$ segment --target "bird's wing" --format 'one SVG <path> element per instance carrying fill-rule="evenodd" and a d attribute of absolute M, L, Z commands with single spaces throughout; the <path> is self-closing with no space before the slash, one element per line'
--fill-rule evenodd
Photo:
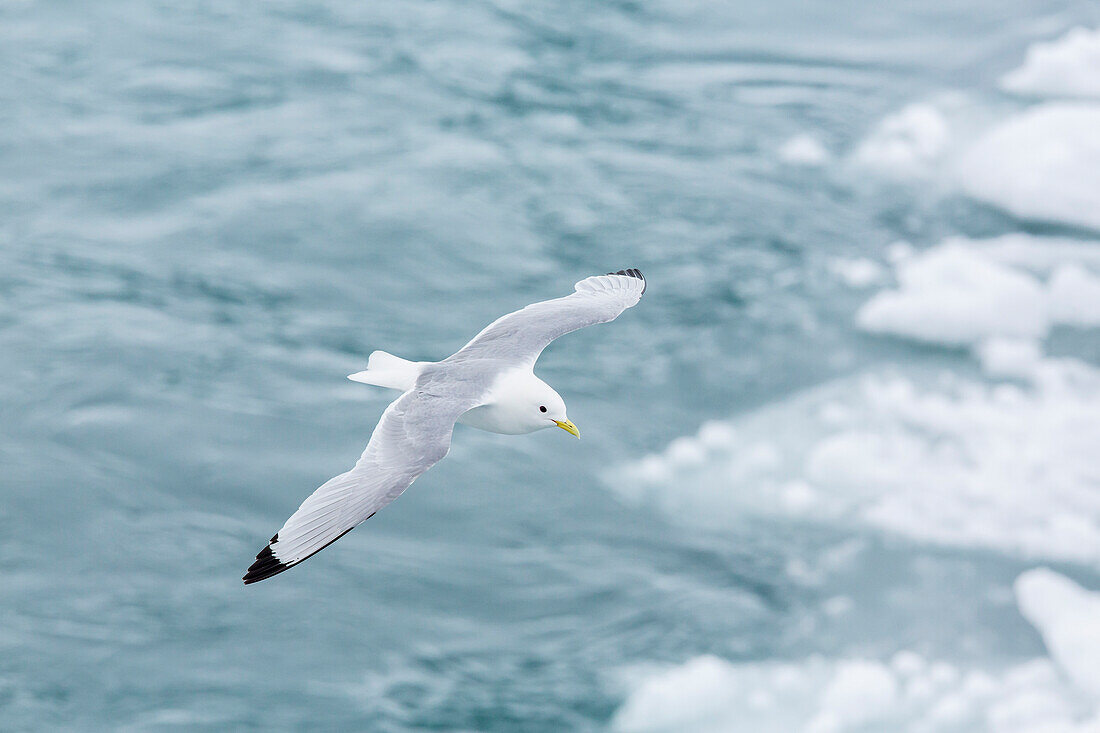
<path fill-rule="evenodd" d="M 626 309 L 636 304 L 646 290 L 646 281 L 638 269 L 628 269 L 605 275 L 589 277 L 575 284 L 575 292 L 565 297 L 534 303 L 520 310 L 501 317 L 485 328 L 450 359 L 455 360 L 486 358 L 502 359 L 533 365 L 544 348 L 555 339 L 567 333 L 590 325 L 611 321 Z"/>
<path fill-rule="evenodd" d="M 455 421 L 469 406 L 456 399 L 437 396 L 414 388 L 389 405 L 383 414 L 359 460 L 351 470 L 329 480 L 308 497 L 259 554 L 243 578 L 245 584 L 257 582 L 282 572 L 320 551 L 397 498 L 413 481 L 447 454 Z"/>

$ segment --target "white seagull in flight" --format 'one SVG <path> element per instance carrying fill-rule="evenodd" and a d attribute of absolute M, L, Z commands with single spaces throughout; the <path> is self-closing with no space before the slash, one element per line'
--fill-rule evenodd
<path fill-rule="evenodd" d="M 581 280 L 569 296 L 536 303 L 495 320 L 455 354 L 439 362 L 411 362 L 381 351 L 370 354 L 367 370 L 350 375 L 348 379 L 403 392 L 385 410 L 359 460 L 352 469 L 327 481 L 307 498 L 260 553 L 243 578 L 245 585 L 261 581 L 284 571 L 319 552 L 397 498 L 411 483 L 448 453 L 455 422 L 501 434 L 522 434 L 557 426 L 579 438 L 579 431 L 567 416 L 564 400 L 532 371 L 538 357 L 551 340 L 582 327 L 610 321 L 639 301 L 646 288 L 644 276 L 635 268 Z"/>

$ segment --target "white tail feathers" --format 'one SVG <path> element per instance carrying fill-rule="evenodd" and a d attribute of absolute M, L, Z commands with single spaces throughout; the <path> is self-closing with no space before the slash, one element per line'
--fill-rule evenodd
<path fill-rule="evenodd" d="M 372 353 L 369 358 L 366 370 L 349 375 L 348 379 L 358 382 L 398 390 L 404 392 L 413 387 L 419 375 L 424 362 L 412 362 L 379 350 Z"/>

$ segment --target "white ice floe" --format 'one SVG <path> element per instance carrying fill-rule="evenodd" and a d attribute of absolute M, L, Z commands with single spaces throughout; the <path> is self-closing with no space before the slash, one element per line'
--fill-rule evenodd
<path fill-rule="evenodd" d="M 1100 593 L 1088 591 L 1066 577 L 1047 569 L 1035 569 L 1022 574 L 1015 583 L 1017 602 L 1024 617 L 1038 629 L 1049 652 L 1054 660 L 1074 684 L 1100 702 Z"/>
<path fill-rule="evenodd" d="M 1071 30 L 1060 38 L 1049 42 L 1036 43 L 1029 47 L 1023 65 L 1001 78 L 1001 87 L 1009 91 L 1037 96 L 1100 97 L 1100 29 L 1092 30 L 1079 27 Z"/>
<path fill-rule="evenodd" d="M 899 259 L 896 264 L 897 287 L 877 293 L 857 312 L 857 325 L 866 331 L 893 335 L 925 342 L 953 346 L 975 346 L 988 339 L 1042 339 L 1055 324 L 1085 327 L 1100 325 L 1100 278 L 1093 271 L 1099 269 L 1100 242 L 1081 242 L 1015 235 L 989 240 L 952 238 L 922 253 Z"/>
<path fill-rule="evenodd" d="M 1087 104 L 1047 103 L 1029 109 L 996 126 L 980 138 L 964 152 L 956 168 L 955 175 L 961 188 L 972 197 L 1004 210 L 1018 218 L 1100 229 L 1100 133 L 1100 105 Z"/>
<path fill-rule="evenodd" d="M 949 124 L 943 114 L 933 105 L 917 103 L 909 105 L 898 112 L 884 118 L 856 148 L 853 157 L 854 163 L 888 175 L 906 177 L 923 173 L 947 150 L 951 136 Z"/>
<path fill-rule="evenodd" d="M 1100 717 L 1093 706 L 1066 683 L 1060 669 L 1048 659 L 1035 659 L 996 673 L 962 669 L 942 661 L 931 662 L 908 650 L 885 662 L 855 658 L 831 660 L 815 657 L 791 663 L 777 662 L 731 663 L 712 656 L 698 657 L 643 681 L 629 696 L 613 717 L 611 729 L 623 733 L 755 733 L 759 731 L 788 731 L 792 733 L 849 733 L 873 731 L 911 731 L 923 733 L 1092 733 L 1100 732 Z"/>
<path fill-rule="evenodd" d="M 1045 277 L 1051 274 L 1060 267 L 1070 265 L 1084 267 L 1100 273 L 1100 240 L 1088 240 L 1041 236 L 1019 233 L 1012 233 L 997 237 L 974 240 L 962 238 L 952 238 L 946 241 L 962 243 L 972 248 L 982 255 L 1001 263 L 1030 271 Z"/>
<path fill-rule="evenodd" d="M 816 656 L 791 662 L 771 661 L 735 663 L 705 654 L 679 666 L 653 673 L 636 685 L 612 720 L 612 729 L 623 733 L 781 731 L 809 733 L 853 733 L 857 731 L 910 731 L 921 733 L 1090 733 L 1100 732 L 1100 694 L 1095 687 L 1100 675 L 1100 648 L 1095 621 L 1100 608 L 1100 593 L 1087 591 L 1068 579 L 1045 569 L 1025 572 L 1015 584 L 1021 612 L 1040 632 L 1053 658 L 1039 657 L 994 673 L 929 659 L 911 651 L 900 651 L 887 661 L 856 658 L 828 659 Z"/>
<path fill-rule="evenodd" d="M 1100 497 L 1097 493 L 1096 441 L 1100 433 L 1100 371 L 1074 360 L 1036 359 L 1025 348 L 1000 346 L 984 357 L 1002 371 L 1024 372 L 1031 384 L 991 384 L 945 375 L 935 380 L 877 373 L 837 382 L 723 423 L 705 425 L 695 437 L 678 438 L 664 451 L 608 476 L 608 483 L 625 499 L 657 509 L 679 523 L 721 529 L 755 515 L 792 516 L 807 521 L 861 526 L 936 544 L 988 548 L 1021 556 L 1100 562 Z"/>
<path fill-rule="evenodd" d="M 852 525 L 945 545 L 986 548 L 1028 557 L 1100 562 L 1100 473 L 1094 455 L 1100 435 L 1100 370 L 1081 361 L 1045 357 L 1042 342 L 1055 324 L 1091 328 L 1100 324 L 1100 243 L 1019 234 L 984 240 L 953 238 L 921 253 L 902 246 L 892 247 L 898 286 L 872 296 L 856 317 L 866 330 L 972 349 L 986 377 L 1013 380 L 1004 384 L 951 374 L 929 375 L 902 368 L 876 370 L 832 383 L 732 419 L 703 425 L 696 436 L 676 438 L 666 449 L 607 475 L 607 482 L 626 499 L 655 508 L 678 522 L 721 529 L 754 515 L 790 516 L 805 521 Z"/>
<path fill-rule="evenodd" d="M 1067 324 L 1087 327 L 1100 325 L 1100 278 L 1078 265 L 1064 265 L 1055 271 L 1050 282 L 1050 315 L 1054 321 Z"/>
<path fill-rule="evenodd" d="M 950 345 L 968 345 L 992 336 L 1039 337 L 1045 335 L 1049 327 L 1044 288 L 1036 277 L 988 258 L 960 243 L 949 242 L 902 261 L 897 266 L 898 288 L 878 293 L 862 307 L 857 316 L 857 323 L 862 329 L 872 332 L 893 334 L 928 342 Z"/>
<path fill-rule="evenodd" d="M 779 157 L 784 161 L 793 165 L 810 166 L 819 166 L 828 162 L 831 156 L 819 140 L 811 134 L 800 134 L 791 138 L 782 145 L 779 150 Z"/>
<path fill-rule="evenodd" d="M 1042 348 L 1036 340 L 994 337 L 987 339 L 977 346 L 976 354 L 981 364 L 983 372 L 993 377 L 1027 379 L 1034 375 L 1043 358 Z"/>
<path fill-rule="evenodd" d="M 886 275 L 883 266 L 873 260 L 863 257 L 848 259 L 839 258 L 831 260 L 827 263 L 828 269 L 850 288 L 865 288 L 882 282 Z"/>

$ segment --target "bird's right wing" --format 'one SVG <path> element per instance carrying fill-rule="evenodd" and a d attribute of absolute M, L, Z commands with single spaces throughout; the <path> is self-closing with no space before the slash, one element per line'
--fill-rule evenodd
<path fill-rule="evenodd" d="M 245 584 L 257 582 L 282 572 L 320 551 L 397 498 L 413 481 L 448 453 L 455 420 L 469 406 L 413 389 L 395 400 L 384 412 L 359 460 L 351 470 L 329 480 L 308 497 L 259 554 L 243 578 Z"/>
<path fill-rule="evenodd" d="M 449 360 L 492 358 L 533 366 L 543 349 L 555 339 L 567 333 L 590 325 L 611 321 L 626 309 L 636 304 L 645 292 L 646 281 L 638 269 L 627 269 L 601 276 L 590 277 L 576 283 L 574 293 L 564 297 L 535 303 L 499 318 L 484 329 Z"/>

